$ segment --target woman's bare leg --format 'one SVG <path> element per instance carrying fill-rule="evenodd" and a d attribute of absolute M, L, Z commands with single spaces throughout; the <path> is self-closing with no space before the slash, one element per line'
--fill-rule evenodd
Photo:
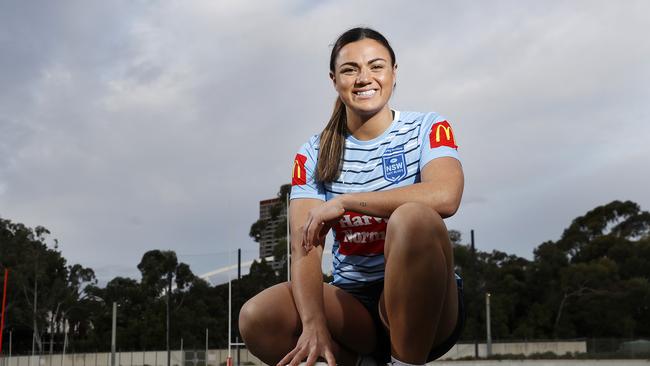
<path fill-rule="evenodd" d="M 274 365 L 295 347 L 297 341 L 301 331 L 301 321 L 294 302 L 290 283 L 282 283 L 266 289 L 244 304 L 240 312 L 240 332 L 248 349 L 257 357 L 267 364 Z M 364 354 L 371 352 L 375 345 L 375 331 L 372 319 L 365 307 L 351 295 L 342 290 L 328 284 L 324 284 L 324 297 L 325 313 L 329 330 L 335 343 L 334 354 L 338 364 L 347 365 L 354 365 L 358 353 Z"/>
<path fill-rule="evenodd" d="M 385 248 L 386 266 L 384 292 L 380 301 L 380 310 L 390 329 L 392 355 L 401 361 L 414 364 L 423 364 L 433 346 L 442 342 L 453 332 L 457 319 L 458 305 L 453 267 L 453 252 L 443 220 L 434 210 L 425 205 L 416 203 L 407 203 L 395 210 L 389 220 Z"/>

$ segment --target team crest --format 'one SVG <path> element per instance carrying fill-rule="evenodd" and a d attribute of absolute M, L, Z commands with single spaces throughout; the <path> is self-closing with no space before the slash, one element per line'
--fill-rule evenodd
<path fill-rule="evenodd" d="M 391 148 L 387 149 L 382 157 L 382 161 L 384 176 L 385 179 L 390 182 L 397 182 L 401 180 L 407 176 L 407 169 L 405 155 L 403 146 L 397 146 L 399 147 Z"/>

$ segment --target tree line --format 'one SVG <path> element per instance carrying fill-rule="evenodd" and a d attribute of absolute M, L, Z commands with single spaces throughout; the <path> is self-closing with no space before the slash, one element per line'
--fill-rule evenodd
<path fill-rule="evenodd" d="M 227 346 L 228 284 L 213 286 L 193 274 L 189 265 L 178 261 L 174 251 L 151 250 L 145 253 L 137 266 L 142 276 L 139 280 L 125 277 L 115 277 L 103 286 L 99 285 L 93 270 L 78 264 L 69 265 L 58 248 L 58 243 L 47 245 L 50 232 L 41 226 L 33 228 L 0 217 L 0 274 L 9 267 L 3 348 L 4 355 L 8 353 L 10 332 L 13 354 L 31 354 L 33 346 L 37 354 L 60 353 L 66 344 L 66 352 L 104 352 L 110 350 L 112 325 L 112 304 L 117 302 L 117 349 L 123 351 L 162 350 L 166 347 L 167 293 L 169 293 L 171 320 L 171 349 L 179 349 L 183 340 L 184 349 L 205 349 L 205 329 L 209 330 L 209 348 L 223 348 Z M 249 274 L 233 282 L 233 321 L 237 316 L 236 311 L 243 302 L 269 285 L 278 281 L 278 276 L 265 261 L 252 263 Z M 0 292 L 5 282 L 0 275 Z M 238 335 L 233 331 L 233 340 Z M 169 292 L 170 282 L 173 289 Z"/>
<path fill-rule="evenodd" d="M 650 336 L 650 212 L 640 210 L 639 204 L 629 201 L 614 201 L 608 204 L 597 207 L 572 221 L 557 241 L 546 241 L 535 248 L 533 260 L 529 260 L 495 250 L 490 253 L 474 251 L 467 245 L 455 245 L 456 263 L 465 280 L 465 291 L 468 310 L 468 320 L 463 339 L 481 338 L 485 333 L 485 293 L 491 293 L 491 316 L 492 334 L 495 339 L 554 339 L 608 337 L 633 338 Z"/>
<path fill-rule="evenodd" d="M 573 220 L 557 241 L 547 241 L 535 248 L 532 260 L 499 251 L 483 252 L 464 242 L 459 232 L 450 230 L 450 238 L 454 245 L 456 268 L 463 278 L 467 319 L 462 339 L 468 341 L 485 340 L 485 293 L 491 293 L 491 325 L 493 340 L 586 338 L 597 337 L 650 337 L 650 214 L 631 201 L 615 201 L 598 207 Z M 165 349 L 167 293 L 171 317 L 171 349 L 178 349 L 182 338 L 185 349 L 203 349 L 205 345 L 205 328 L 209 329 L 209 348 L 226 348 L 228 332 L 228 284 L 213 286 L 193 274 L 189 265 L 179 262 L 174 251 L 153 250 L 145 253 L 137 267 L 141 274 L 140 280 L 117 276 L 103 286 L 99 285 L 93 270 L 78 264 L 68 264 L 48 230 L 40 226 L 33 228 L 0 217 L 0 271 L 10 268 L 3 340 L 3 349 L 7 350 L 11 331 L 13 354 L 30 354 L 33 344 L 37 353 L 60 353 L 65 343 L 67 352 L 87 352 L 110 350 L 112 302 L 118 303 L 117 332 L 117 349 L 124 351 Z M 236 336 L 238 309 L 245 301 L 267 287 L 286 280 L 286 268 L 275 271 L 262 259 L 253 263 L 248 274 L 233 282 L 233 340 Z M 280 240 L 274 255 L 282 261 L 286 241 Z M 254 239 L 265 223 L 257 221 L 251 228 L 250 234 Z M 286 236 L 286 225 L 280 225 L 276 234 L 279 238 Z M 287 193 L 282 188 L 279 197 Z"/>

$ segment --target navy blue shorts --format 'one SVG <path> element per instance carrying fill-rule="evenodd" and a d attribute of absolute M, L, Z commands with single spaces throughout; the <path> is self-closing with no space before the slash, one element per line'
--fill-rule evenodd
<path fill-rule="evenodd" d="M 352 295 L 364 305 L 372 317 L 377 331 L 377 344 L 375 350 L 371 355 L 377 361 L 383 363 L 387 363 L 391 361 L 391 354 L 390 337 L 379 315 L 379 299 L 384 287 L 383 280 L 356 288 L 342 289 Z M 449 351 L 457 342 L 463 330 L 466 316 L 463 299 L 463 282 L 461 278 L 457 276 L 458 300 L 458 320 L 455 328 L 451 335 L 444 341 L 431 350 L 427 358 L 427 363 L 439 358 Z"/>

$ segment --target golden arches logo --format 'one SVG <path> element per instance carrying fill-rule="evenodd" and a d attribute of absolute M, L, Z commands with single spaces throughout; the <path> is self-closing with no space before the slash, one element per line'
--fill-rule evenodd
<path fill-rule="evenodd" d="M 436 142 L 440 143 L 440 129 L 444 130 L 445 136 L 447 141 L 454 141 L 453 136 L 451 128 L 449 125 L 446 126 L 442 124 L 439 124 L 436 129 Z"/>
<path fill-rule="evenodd" d="M 444 120 L 443 121 L 435 123 L 431 128 L 429 136 L 430 146 L 431 148 L 435 148 L 445 146 L 457 149 L 458 147 L 456 144 L 454 134 L 452 129 L 448 121 Z"/>
<path fill-rule="evenodd" d="M 298 179 L 302 178 L 302 174 L 301 168 L 302 168 L 300 163 L 296 158 L 294 161 L 294 165 L 293 170 L 294 174 L 293 177 Z"/>
<path fill-rule="evenodd" d="M 294 159 L 292 177 L 292 185 L 303 185 L 307 183 L 306 170 L 305 165 L 307 158 L 306 156 L 301 154 L 297 154 Z"/>

